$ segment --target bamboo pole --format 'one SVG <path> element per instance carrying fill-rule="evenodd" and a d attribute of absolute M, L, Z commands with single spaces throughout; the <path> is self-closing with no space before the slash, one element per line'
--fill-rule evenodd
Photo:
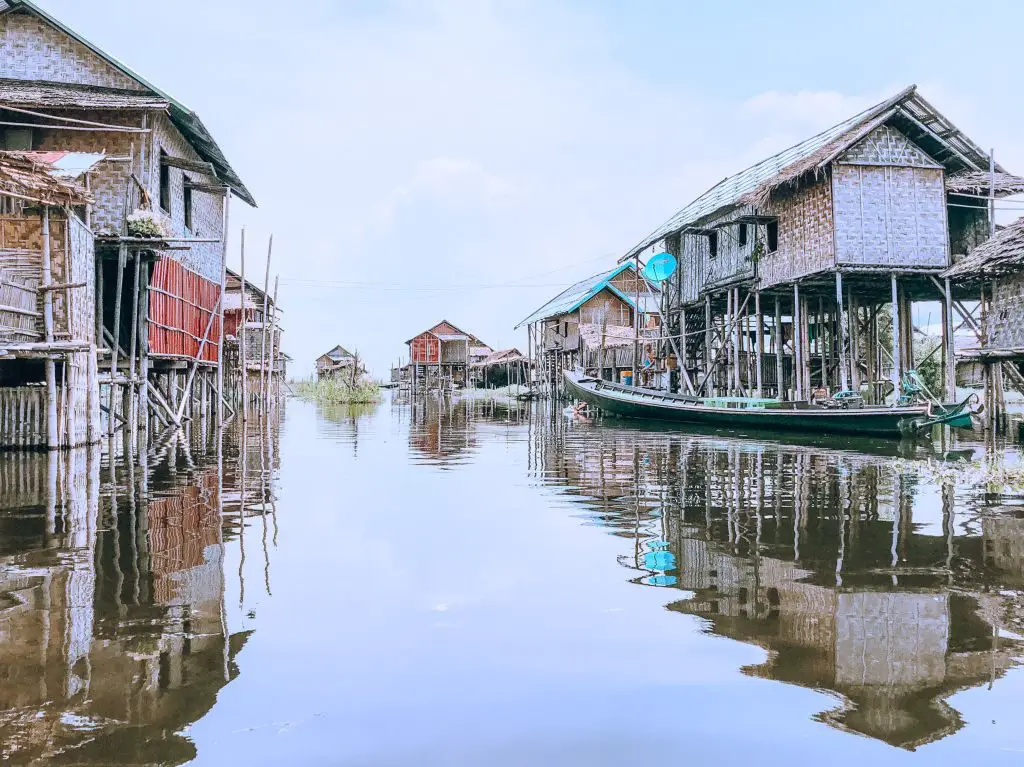
<path fill-rule="evenodd" d="M 787 400 L 786 389 L 784 384 L 783 337 L 783 332 L 781 308 L 781 303 L 779 297 L 775 295 L 774 306 L 774 325 L 773 332 L 776 360 L 777 394 L 777 398 L 782 401 Z"/>
<path fill-rule="evenodd" d="M 216 384 L 216 421 L 218 429 L 222 428 L 224 424 L 223 398 L 224 392 L 224 358 L 225 336 L 223 302 L 223 297 L 226 291 L 226 264 L 228 249 L 230 215 L 230 202 L 231 196 L 229 192 L 224 199 L 224 208 L 222 228 L 222 262 L 220 288 L 221 297 L 220 328 L 220 336 L 218 346 Z M 244 286 L 242 288 L 243 304 L 242 310 L 244 313 Z"/>
<path fill-rule="evenodd" d="M 794 283 L 793 289 L 794 293 L 793 326 L 794 365 L 795 399 L 799 401 L 804 399 L 805 395 L 803 388 L 803 344 L 801 300 L 798 283 Z"/>
<path fill-rule="evenodd" d="M 243 226 L 240 237 L 240 250 L 241 266 L 240 270 L 241 290 L 241 312 L 239 324 L 239 367 L 241 379 L 241 393 L 242 397 L 241 412 L 243 424 L 248 420 L 247 408 L 248 403 L 247 380 L 246 335 L 245 331 L 247 318 L 247 285 L 245 275 L 245 230 Z"/>
<path fill-rule="evenodd" d="M 900 337 L 901 331 L 900 306 L 897 277 L 895 273 L 891 273 L 892 324 L 893 366 L 892 379 L 894 387 L 894 396 L 898 399 L 900 395 L 900 385 L 902 376 L 901 363 L 901 341 Z"/>
<path fill-rule="evenodd" d="M 132 435 L 137 431 L 137 412 L 134 408 L 138 389 L 136 365 L 138 338 L 138 314 L 140 297 L 141 257 L 140 250 L 136 249 L 134 256 L 134 272 L 129 351 L 129 385 L 127 389 L 128 395 L 128 407 L 125 413 Z"/>
<path fill-rule="evenodd" d="M 279 381 L 277 385 L 278 391 L 273 391 L 274 385 L 274 374 L 277 352 L 279 351 L 280 341 L 277 331 L 277 301 L 278 295 L 279 275 L 275 275 L 273 302 L 272 323 L 270 332 L 269 355 L 269 373 L 268 394 L 272 394 L 272 401 L 276 403 L 279 392 Z M 275 338 L 277 338 L 277 351 L 275 351 Z"/>
<path fill-rule="evenodd" d="M 951 402 L 956 399 L 956 371 L 955 348 L 955 332 L 953 318 L 953 304 L 950 279 L 946 277 L 943 284 L 944 299 L 943 312 L 943 340 L 945 347 L 945 358 L 946 392 Z"/>
<path fill-rule="evenodd" d="M 120 317 L 122 297 L 124 271 L 127 255 L 127 246 L 123 243 L 119 245 L 118 255 L 113 322 L 110 377 L 108 396 L 108 411 L 114 413 L 114 393 L 117 370 L 120 329 Z M 113 434 L 113 422 L 110 421 L 110 433 Z"/>
<path fill-rule="evenodd" d="M 759 398 L 763 397 L 763 376 L 762 367 L 764 347 L 763 316 L 761 302 L 760 290 L 755 290 L 755 308 L 756 324 L 755 329 L 756 337 L 755 356 L 756 396 Z"/>
<path fill-rule="evenodd" d="M 841 271 L 837 270 L 835 283 L 839 330 L 838 337 L 839 342 L 838 357 L 841 389 L 845 391 L 849 389 L 849 373 L 847 365 L 848 361 L 849 330 L 848 325 L 849 316 L 845 308 L 842 275 Z"/>
<path fill-rule="evenodd" d="M 47 422 L 46 443 L 49 450 L 58 448 L 57 401 L 57 392 L 54 360 L 48 357 L 44 362 L 44 369 L 47 397 Z M 41 281 L 44 288 L 49 287 L 52 282 L 51 248 L 49 206 L 44 206 L 42 213 L 42 268 Z M 53 343 L 53 291 L 45 290 L 43 294 L 43 314 L 44 338 L 47 343 Z M 65 368 L 68 363 L 65 358 Z"/>
<path fill-rule="evenodd" d="M 264 287 L 261 340 L 260 375 L 260 397 L 259 412 L 264 414 L 267 400 L 267 385 L 268 381 L 266 367 L 267 336 L 268 332 L 267 319 L 268 310 L 269 277 L 273 240 L 273 233 L 269 238 L 267 256 L 265 268 L 265 280 Z"/>
<path fill-rule="evenodd" d="M 704 382 L 710 379 L 712 368 L 712 362 L 711 357 L 713 338 L 711 300 L 710 294 L 706 294 L 704 310 L 705 318 L 704 360 Z"/>

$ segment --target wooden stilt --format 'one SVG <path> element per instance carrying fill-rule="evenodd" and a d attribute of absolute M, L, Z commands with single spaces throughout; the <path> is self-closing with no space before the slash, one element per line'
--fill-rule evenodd
<path fill-rule="evenodd" d="M 893 365 L 892 380 L 894 388 L 894 396 L 898 399 L 900 395 L 900 386 L 902 377 L 901 360 L 901 333 L 900 300 L 896 273 L 891 273 L 892 333 L 893 357 Z"/>
<path fill-rule="evenodd" d="M 836 292 L 837 320 L 839 327 L 838 339 L 839 343 L 838 352 L 839 379 L 841 390 L 849 390 L 848 356 L 847 352 L 849 345 L 849 328 L 848 324 L 849 318 L 845 308 L 842 275 L 841 271 L 836 270 Z"/>
<path fill-rule="evenodd" d="M 217 370 L 215 386 L 216 394 L 216 422 L 218 430 L 224 426 L 224 408 L 223 404 L 225 388 L 224 373 L 224 355 L 225 337 L 223 303 L 223 297 L 226 291 L 226 263 L 228 248 L 230 215 L 230 193 L 225 195 L 222 227 L 221 272 L 220 293 L 222 297 L 219 327 L 219 337 L 217 355 Z M 242 290 L 243 304 L 242 309 L 244 313 L 244 284 Z"/>
<path fill-rule="evenodd" d="M 46 446 L 51 450 L 58 448 L 58 429 L 57 406 L 58 396 L 56 382 L 55 363 L 51 356 L 44 359 L 44 372 L 46 387 L 47 407 Z M 49 211 L 49 206 L 43 205 L 41 218 L 42 234 L 42 257 L 41 286 L 48 289 L 52 283 L 51 245 Z M 46 289 L 43 293 L 43 314 L 44 338 L 47 343 L 53 343 L 53 291 Z M 64 367 L 69 363 L 65 357 Z"/>
<path fill-rule="evenodd" d="M 268 338 L 268 328 L 267 317 L 269 310 L 269 275 L 272 252 L 273 236 L 271 233 L 269 240 L 265 272 L 265 276 L 261 338 L 260 373 L 260 395 L 259 412 L 266 414 L 269 378 L 266 367 L 267 363 L 266 357 Z"/>
<path fill-rule="evenodd" d="M 943 333 L 944 356 L 945 389 L 947 398 L 951 402 L 956 400 L 956 370 L 955 347 L 955 328 L 953 320 L 953 305 L 950 278 L 945 278 L 943 285 L 944 296 L 942 329 Z"/>
<path fill-rule="evenodd" d="M 793 303 L 793 331 L 794 361 L 795 400 L 800 401 L 806 398 L 803 385 L 804 379 L 803 367 L 804 369 L 803 352 L 802 311 L 799 283 L 794 283 L 793 290 L 794 294 Z"/>
<path fill-rule="evenodd" d="M 118 250 L 118 254 L 112 335 L 113 339 L 111 353 L 111 360 L 110 379 L 108 397 L 108 411 L 114 414 L 115 402 L 114 394 L 116 384 L 120 330 L 120 317 L 122 297 L 124 269 L 126 264 L 127 252 L 127 244 L 121 243 Z M 112 419 L 109 423 L 111 435 L 115 429 Z"/>
<path fill-rule="evenodd" d="M 784 344 L 781 308 L 780 298 L 776 296 L 774 302 L 774 323 L 773 334 L 776 363 L 777 397 L 784 402 L 787 398 L 784 376 L 783 349 Z"/>
<path fill-rule="evenodd" d="M 824 304 L 823 298 L 819 297 L 818 305 L 817 324 L 817 343 L 821 368 L 820 383 L 823 388 L 828 389 L 828 364 L 827 351 L 825 342 L 826 334 L 826 326 Z"/>
<path fill-rule="evenodd" d="M 706 294 L 704 307 L 705 313 L 704 365 L 704 376 L 706 381 L 710 381 L 712 366 L 712 355 L 713 335 L 711 298 L 710 294 Z"/>
<path fill-rule="evenodd" d="M 861 330 L 860 317 L 860 304 L 853 294 L 852 289 L 848 288 L 848 318 L 850 330 L 850 347 L 849 351 L 850 371 L 850 386 L 853 391 L 860 392 L 861 388 L 861 371 L 859 363 L 860 357 L 860 334 Z"/>
<path fill-rule="evenodd" d="M 248 307 L 245 271 L 245 229 L 243 228 L 240 235 L 240 254 L 241 264 L 240 269 L 241 291 L 241 311 L 238 331 L 239 341 L 239 372 L 241 379 L 241 413 L 243 424 L 248 418 L 248 387 L 246 337 L 246 330 Z"/>
<path fill-rule="evenodd" d="M 763 397 L 763 372 L 764 332 L 763 317 L 761 303 L 760 291 L 758 289 L 755 293 L 755 331 L 756 335 L 755 348 L 755 367 L 756 397 Z"/>

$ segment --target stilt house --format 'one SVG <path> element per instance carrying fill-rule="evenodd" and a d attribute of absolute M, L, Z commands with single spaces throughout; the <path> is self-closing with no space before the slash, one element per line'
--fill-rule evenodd
<path fill-rule="evenodd" d="M 888 99 L 713 186 L 636 245 L 622 260 L 635 260 L 664 250 L 678 257 L 679 269 L 666 286 L 668 334 L 686 339 L 677 349 L 683 373 L 675 383 L 680 389 L 705 393 L 779 396 L 806 400 L 825 390 L 858 390 L 876 400 L 899 385 L 903 371 L 915 367 L 911 306 L 914 301 L 942 301 L 947 394 L 952 392 L 952 319 L 956 298 L 941 274 L 989 236 L 989 211 L 977 192 L 991 183 L 994 197 L 1024 191 L 1024 180 L 1009 174 L 911 87 Z"/>
<path fill-rule="evenodd" d="M 233 194 L 253 206 L 253 198 L 195 113 L 28 0 L 0 0 L 0 149 L 89 156 L 90 163 L 81 176 L 89 201 L 73 207 L 76 221 L 70 225 L 73 235 L 88 239 L 95 252 L 95 265 L 76 280 L 86 283 L 81 296 L 95 295 L 93 318 L 107 431 L 123 423 L 145 429 L 154 416 L 162 423 L 177 423 L 195 406 L 205 413 L 215 402 L 216 374 L 221 353 L 221 317 L 227 200 Z"/>
<path fill-rule="evenodd" d="M 247 392 L 254 398 L 261 396 L 262 387 L 267 387 L 267 396 L 275 397 L 279 394 L 285 375 L 285 359 L 282 350 L 282 329 L 280 325 L 280 315 L 282 311 L 276 302 L 276 298 L 247 280 L 243 281 L 238 272 L 225 268 L 226 276 L 224 303 L 224 373 L 227 396 L 234 402 L 241 402 L 241 356 L 244 347 Z"/>
<path fill-rule="evenodd" d="M 319 357 L 316 361 L 316 370 L 318 379 L 333 378 L 350 378 L 358 363 L 356 356 L 340 345 L 333 348 Z M 354 371 L 356 376 L 366 372 L 364 367 L 359 364 L 359 370 Z"/>
<path fill-rule="evenodd" d="M 486 347 L 479 339 L 446 321 L 442 322 L 408 340 L 411 382 L 414 390 L 423 390 L 467 385 L 469 380 L 468 374 L 471 352 L 474 347 Z"/>
<path fill-rule="evenodd" d="M 556 386 L 563 370 L 582 366 L 608 380 L 617 379 L 622 372 L 634 369 L 634 353 L 639 350 L 638 367 L 654 356 L 653 339 L 659 336 L 661 292 L 641 277 L 632 263 L 623 263 L 612 269 L 581 280 L 560 293 L 519 323 L 515 329 L 526 326 L 542 381 Z"/>
<path fill-rule="evenodd" d="M 97 441 L 100 436 L 96 357 L 93 278 L 94 262 L 93 239 L 76 211 L 91 203 L 92 198 L 65 167 L 57 167 L 57 154 L 0 151 L 0 390 L 0 448 L 44 448 L 71 447 Z"/>

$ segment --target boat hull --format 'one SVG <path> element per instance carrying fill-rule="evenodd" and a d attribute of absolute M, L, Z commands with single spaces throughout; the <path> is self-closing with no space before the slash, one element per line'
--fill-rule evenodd
<path fill-rule="evenodd" d="M 911 431 L 913 420 L 926 416 L 928 411 L 927 405 L 904 407 L 869 407 L 846 409 L 835 409 L 808 405 L 777 409 L 711 407 L 638 387 L 626 387 L 596 381 L 565 372 L 566 390 L 574 397 L 613 415 L 628 418 L 668 421 L 715 426 L 740 427 L 750 429 L 803 431 L 826 435 L 832 434 L 853 435 L 880 435 L 898 438 Z"/>

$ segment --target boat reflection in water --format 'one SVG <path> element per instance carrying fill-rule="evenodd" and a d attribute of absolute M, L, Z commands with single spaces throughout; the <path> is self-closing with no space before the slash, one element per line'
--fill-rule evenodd
<path fill-rule="evenodd" d="M 824 723 L 909 749 L 943 738 L 964 726 L 960 714 L 945 701 L 954 691 L 995 682 L 1021 657 L 1024 626 L 1024 520 L 1018 507 L 991 506 L 985 498 L 903 474 L 885 457 L 851 451 L 620 426 L 567 424 L 554 419 L 534 431 L 533 456 L 543 481 L 567 487 L 585 508 L 588 520 L 632 541 L 632 554 L 619 557 L 635 583 L 679 591 L 666 608 L 704 620 L 707 632 L 763 647 L 769 654 L 762 664 L 742 669 L 746 674 L 836 693 L 844 702 L 818 716 Z"/>
<path fill-rule="evenodd" d="M 62 454 L 0 454 L 0 696 L 0 759 L 17 763 L 120 764 L 181 764 L 196 757 L 196 749 L 183 730 L 206 714 L 221 689 L 240 673 L 234 659 L 249 635 L 246 631 L 229 632 L 225 608 L 225 546 L 235 535 L 222 522 L 223 494 L 211 429 L 203 435 L 179 433 L 142 459 L 111 458 L 95 447 Z"/>

